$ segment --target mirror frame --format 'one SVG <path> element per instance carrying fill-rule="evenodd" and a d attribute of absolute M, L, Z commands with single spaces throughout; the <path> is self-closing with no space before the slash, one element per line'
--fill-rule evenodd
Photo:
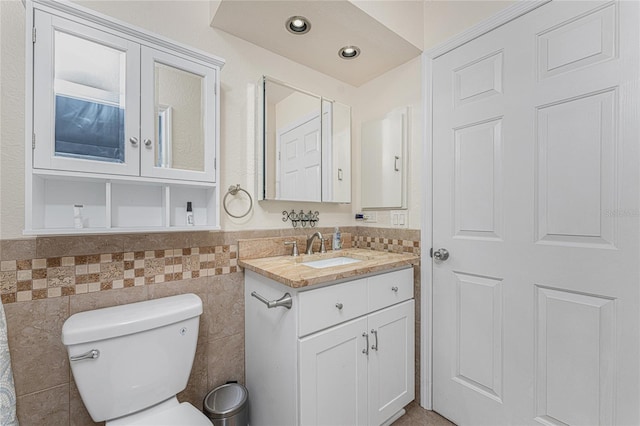
<path fill-rule="evenodd" d="M 342 204 L 351 204 L 353 195 L 352 148 L 352 131 L 353 133 L 351 106 L 337 102 L 332 99 L 324 97 L 263 74 L 256 85 L 255 101 L 256 120 L 255 151 L 256 177 L 255 182 L 258 201 L 279 201 L 299 203 L 319 203 Z M 291 89 L 297 92 L 311 96 L 319 99 L 321 108 L 320 116 L 324 116 L 324 106 L 325 102 L 337 103 L 343 105 L 349 109 L 349 170 L 341 176 L 348 177 L 349 185 L 349 197 L 348 201 L 336 201 L 324 199 L 324 191 L 321 186 L 321 201 L 292 200 L 267 197 L 267 171 L 265 154 L 267 150 L 267 121 L 266 117 L 267 85 L 268 82 L 280 85 Z M 321 117 L 321 128 L 324 128 Z M 321 174 L 325 171 L 323 166 Z M 322 175 L 321 182 L 325 179 Z"/>

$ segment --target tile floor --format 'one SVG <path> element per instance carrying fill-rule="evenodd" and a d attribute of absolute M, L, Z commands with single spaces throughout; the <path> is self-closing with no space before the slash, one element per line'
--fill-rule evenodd
<path fill-rule="evenodd" d="M 425 410 L 414 401 L 409 404 L 406 408 L 407 413 L 393 423 L 393 426 L 454 426 L 454 424 L 445 418 L 432 411 Z"/>

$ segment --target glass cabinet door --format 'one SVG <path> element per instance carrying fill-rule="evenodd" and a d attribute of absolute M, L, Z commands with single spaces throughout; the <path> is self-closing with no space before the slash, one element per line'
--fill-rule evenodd
<path fill-rule="evenodd" d="M 215 70 L 196 62 L 188 60 L 143 46 L 141 53 L 142 59 L 141 108 L 141 175 L 151 177 L 159 177 L 210 182 L 215 182 L 215 93 Z"/>
<path fill-rule="evenodd" d="M 38 11 L 36 11 L 35 20 L 37 38 L 34 48 L 34 168 L 130 175 L 139 175 L 139 117 L 140 105 L 139 101 L 140 45 L 96 29 Z"/>

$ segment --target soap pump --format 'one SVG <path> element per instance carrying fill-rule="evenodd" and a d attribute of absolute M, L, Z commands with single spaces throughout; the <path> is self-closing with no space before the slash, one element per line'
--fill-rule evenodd
<path fill-rule="evenodd" d="M 338 227 L 335 227 L 333 236 L 332 247 L 333 250 L 337 250 L 341 249 L 342 244 L 341 239 L 341 233 Z"/>

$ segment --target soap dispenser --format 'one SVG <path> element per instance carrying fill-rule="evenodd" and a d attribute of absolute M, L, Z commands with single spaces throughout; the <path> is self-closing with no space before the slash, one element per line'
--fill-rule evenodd
<path fill-rule="evenodd" d="M 333 251 L 334 250 L 340 250 L 342 245 L 341 238 L 341 233 L 338 227 L 335 227 L 334 230 L 332 246 Z"/>

